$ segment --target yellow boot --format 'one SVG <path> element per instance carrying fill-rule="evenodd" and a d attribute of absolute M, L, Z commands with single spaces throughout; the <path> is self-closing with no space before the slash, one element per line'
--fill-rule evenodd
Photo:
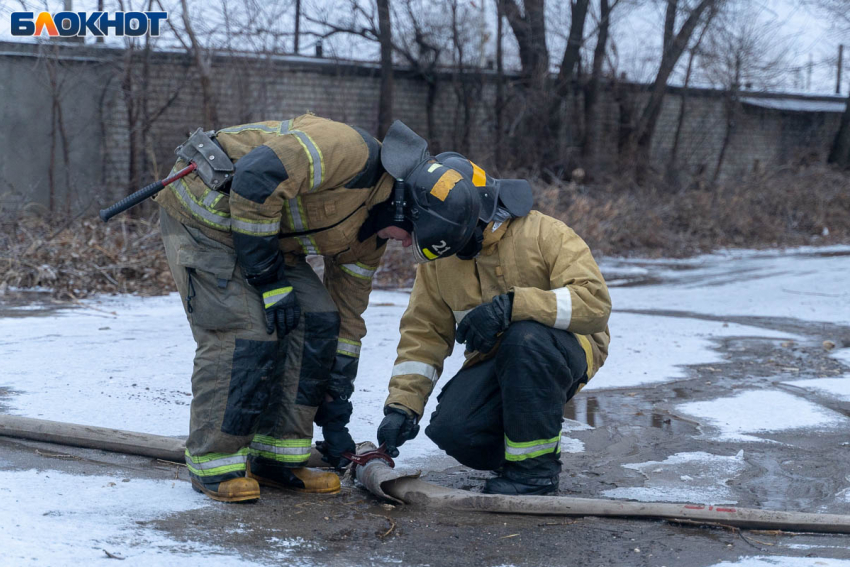
<path fill-rule="evenodd" d="M 240 502 L 256 500 L 260 498 L 260 489 L 256 480 L 249 478 L 235 478 L 224 482 L 212 484 L 204 484 L 193 476 L 191 480 L 193 488 L 198 492 L 200 492 L 217 501 L 228 502 Z"/>
<path fill-rule="evenodd" d="M 331 472 L 324 472 L 304 467 L 296 468 L 262 464 L 254 460 L 249 460 L 247 474 L 250 479 L 254 479 L 261 485 L 307 493 L 334 493 L 340 491 L 340 481 L 338 476 Z"/>

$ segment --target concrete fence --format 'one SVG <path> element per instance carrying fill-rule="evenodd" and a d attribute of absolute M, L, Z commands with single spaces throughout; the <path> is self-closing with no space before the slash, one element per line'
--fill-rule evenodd
<path fill-rule="evenodd" d="M 133 190 L 130 174 L 134 166 L 142 185 L 166 174 L 173 163 L 173 149 L 202 123 L 203 109 L 200 89 L 190 57 L 183 53 L 152 52 L 146 64 L 142 53 L 75 44 L 24 44 L 0 42 L 0 208 L 31 206 L 74 212 L 96 208 Z M 719 90 L 669 88 L 653 143 L 652 162 L 659 170 L 667 167 L 678 131 L 677 168 L 688 177 L 713 177 L 723 151 L 720 177 L 728 181 L 748 171 L 803 160 L 825 160 L 847 100 L 839 98 L 745 92 L 734 95 Z M 379 66 L 306 57 L 223 54 L 213 57 L 214 87 L 218 115 L 222 126 L 288 118 L 308 111 L 377 131 Z M 491 70 L 462 75 L 451 70 L 440 71 L 431 85 L 407 69 L 396 70 L 394 116 L 430 139 L 432 151 L 458 150 L 485 166 L 499 168 L 494 162 L 496 76 Z M 618 141 L 637 113 L 647 90 L 644 85 L 608 84 L 600 95 L 596 167 L 613 171 L 617 166 Z M 565 168 L 578 162 L 581 123 L 569 117 L 582 115 L 582 97 L 578 89 L 561 107 L 566 118 L 560 146 Z M 528 109 L 521 89 L 510 76 L 504 117 L 508 152 L 511 132 Z M 680 125 L 680 110 L 684 100 L 688 108 Z M 132 136 L 137 150 L 131 160 Z M 432 109 L 429 133 L 428 104 Z"/>

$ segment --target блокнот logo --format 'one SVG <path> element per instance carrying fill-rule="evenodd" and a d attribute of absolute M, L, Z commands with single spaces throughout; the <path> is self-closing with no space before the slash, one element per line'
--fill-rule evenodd
<path fill-rule="evenodd" d="M 111 34 L 118 36 L 142 36 L 149 32 L 151 36 L 159 36 L 162 24 L 167 18 L 168 12 L 141 12 L 137 11 L 108 13 L 99 11 L 91 12 L 79 12 L 63 11 L 52 15 L 47 12 L 41 12 L 36 16 L 34 12 L 11 12 L 11 32 L 13 36 L 41 36 L 45 31 L 49 37 L 67 37 L 91 35 L 97 37 L 102 37 Z"/>

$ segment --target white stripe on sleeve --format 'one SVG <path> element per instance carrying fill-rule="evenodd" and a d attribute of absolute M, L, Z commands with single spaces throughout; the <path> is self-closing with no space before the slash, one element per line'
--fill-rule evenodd
<path fill-rule="evenodd" d="M 436 383 L 438 376 L 437 368 L 429 364 L 413 361 L 406 361 L 394 365 L 392 375 L 393 377 L 402 375 L 415 374 L 423 376 L 429 379 L 431 382 Z"/>
<path fill-rule="evenodd" d="M 554 326 L 555 329 L 567 330 L 571 322 L 572 310 L 572 303 L 570 291 L 567 287 L 551 290 L 556 298 L 557 309 L 556 320 Z"/>

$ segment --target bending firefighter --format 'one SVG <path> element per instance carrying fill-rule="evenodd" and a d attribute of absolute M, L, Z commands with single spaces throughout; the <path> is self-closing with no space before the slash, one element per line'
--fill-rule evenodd
<path fill-rule="evenodd" d="M 450 167 L 480 191 L 479 253 L 472 260 L 459 256 L 442 259 L 419 267 L 408 307 L 400 324 L 401 337 L 378 439 L 396 457 L 399 445 L 416 436 L 423 410 L 455 342 L 467 345 L 465 367 L 444 386 L 425 433 L 443 450 L 469 468 L 497 471 L 498 475 L 488 480 L 484 492 L 504 494 L 543 494 L 558 491 L 561 427 L 564 406 L 598 370 L 606 358 L 610 339 L 607 324 L 612 304 L 603 278 L 585 242 L 563 223 L 531 209 L 532 197 L 527 181 L 495 180 L 457 153 L 436 156 L 442 167 Z"/>
<path fill-rule="evenodd" d="M 338 476 L 305 468 L 311 449 L 313 422 L 322 427 L 324 442 L 317 444 L 326 461 L 339 468 L 348 464 L 343 455 L 356 449 L 347 428 L 362 339 L 367 331 L 362 317 L 387 239 L 396 238 L 408 246 L 422 234 L 444 234 L 442 240 L 455 246 L 453 217 L 475 224 L 461 213 L 476 195 L 461 192 L 446 202 L 453 210 L 445 219 L 418 213 L 404 203 L 416 201 L 384 169 L 381 143 L 358 128 L 306 114 L 288 121 L 247 124 L 208 133 L 198 130 L 179 149 L 175 171 L 195 162 L 198 170 L 169 186 L 159 196 L 162 234 L 168 260 L 197 345 L 192 378 L 193 397 L 186 460 L 194 489 L 220 501 L 241 501 L 259 498 L 259 484 L 311 492 L 339 491 Z M 397 122 L 386 136 L 384 152 L 401 131 L 401 146 L 409 129 Z M 319 279 L 305 258 L 317 254 L 325 260 L 323 281 Z"/>

